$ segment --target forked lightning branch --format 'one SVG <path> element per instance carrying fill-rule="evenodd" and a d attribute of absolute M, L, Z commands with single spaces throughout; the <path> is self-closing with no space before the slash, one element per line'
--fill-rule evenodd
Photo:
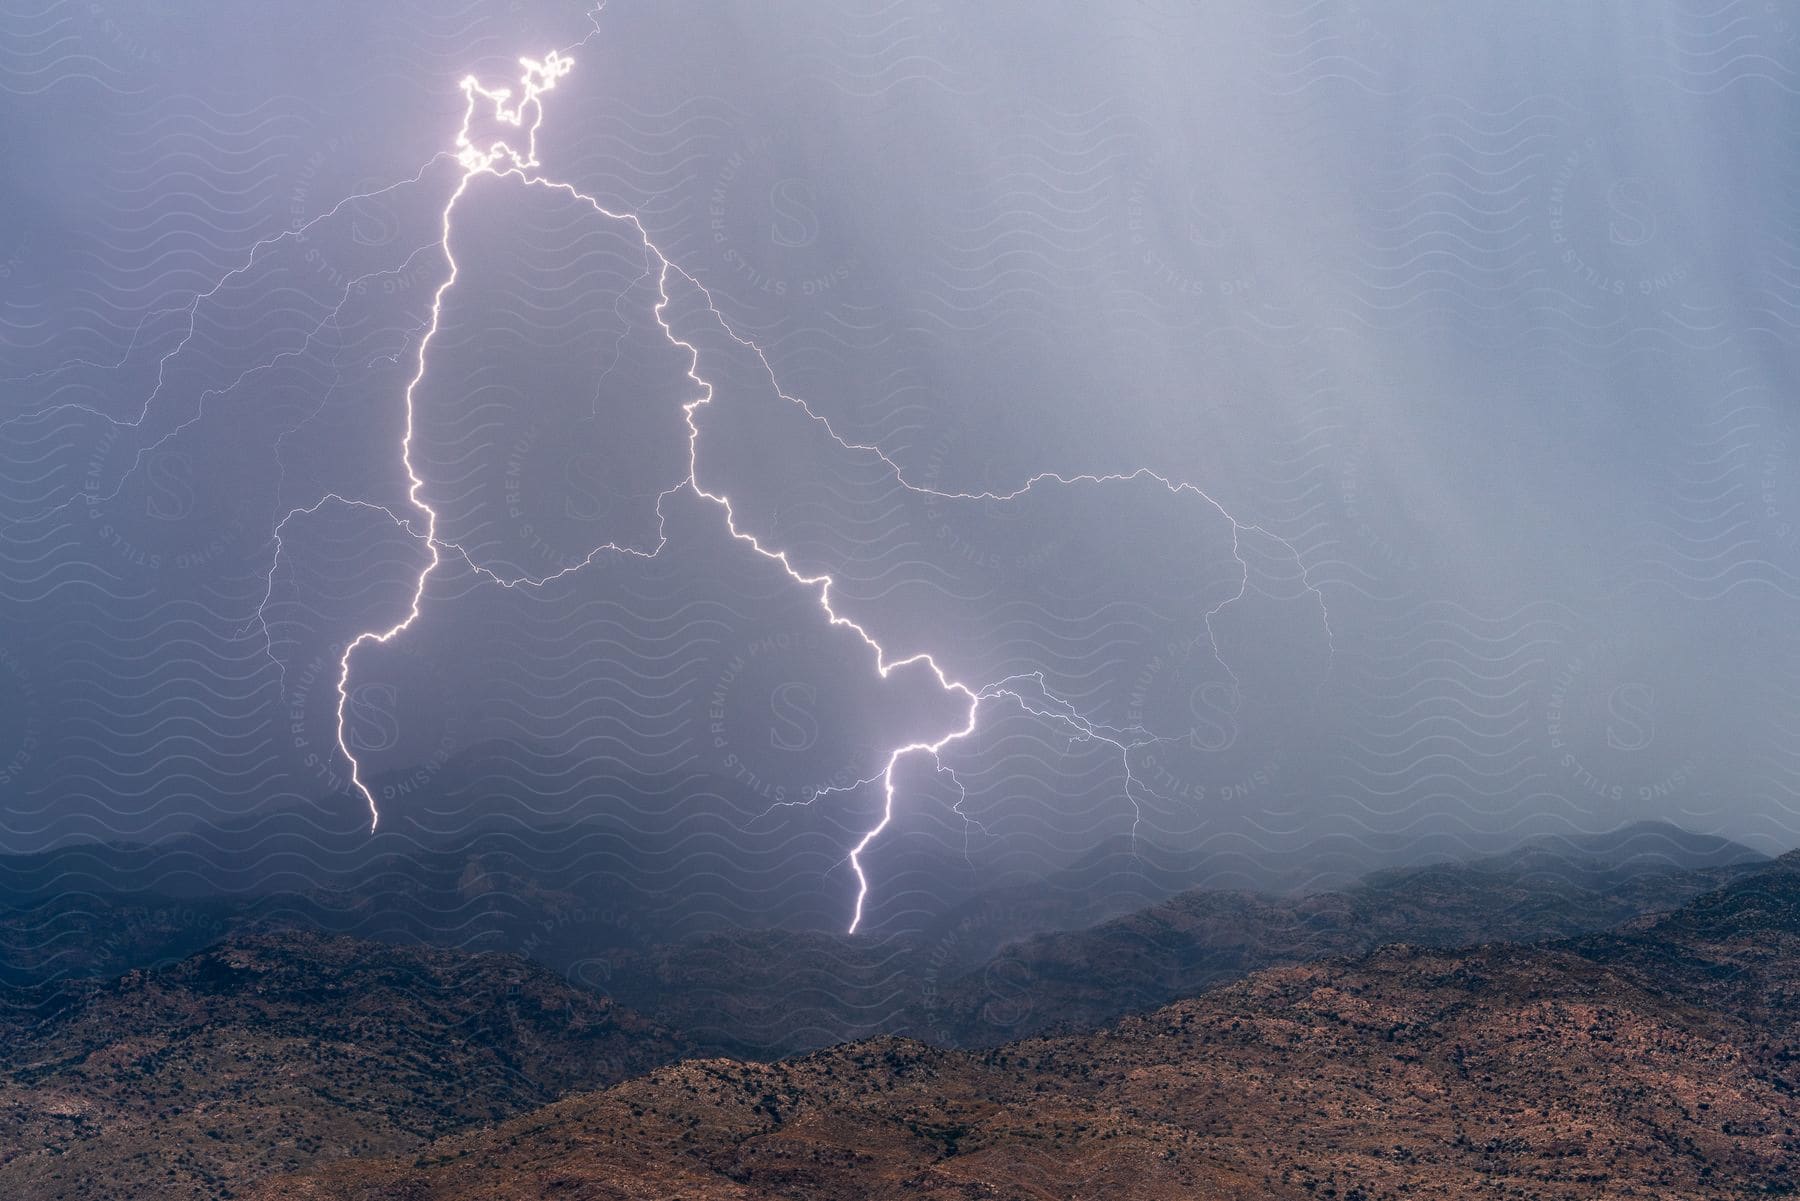
<path fill-rule="evenodd" d="M 1137 728 L 1118 729 L 1090 720 L 1052 692 L 1041 671 L 976 685 L 952 678 L 930 651 L 894 652 L 834 604 L 832 575 L 803 573 L 787 554 L 741 526 L 730 496 L 701 480 L 698 468 L 699 410 L 718 399 L 695 346 L 677 335 L 669 319 L 672 280 L 678 278 L 703 298 L 709 314 L 736 344 L 755 354 L 777 395 L 816 422 L 844 453 L 876 460 L 902 489 L 944 500 L 1001 505 L 1044 487 L 1096 486 L 1131 481 L 1155 481 L 1176 495 L 1192 497 L 1229 522 L 1240 580 L 1236 592 L 1205 612 L 1204 622 L 1215 655 L 1219 655 L 1212 622 L 1225 607 L 1246 596 L 1250 571 L 1239 550 L 1241 536 L 1251 532 L 1277 543 L 1292 555 L 1318 605 L 1328 639 L 1330 628 L 1324 600 L 1292 545 L 1258 526 L 1241 523 L 1205 491 L 1146 469 L 1116 474 L 1034 474 L 1010 492 L 949 492 L 914 483 L 880 447 L 847 441 L 801 399 L 783 392 L 765 352 L 733 329 L 703 284 L 661 252 L 634 213 L 612 211 L 573 185 L 541 174 L 536 136 L 544 118 L 544 98 L 576 65 L 570 52 L 553 51 L 541 60 L 523 59 L 518 89 L 485 87 L 472 76 L 460 82 L 467 102 L 453 152 L 462 173 L 442 210 L 438 247 L 448 272 L 434 293 L 412 373 L 403 393 L 404 433 L 398 450 L 415 516 L 406 519 L 381 506 L 331 495 L 288 513 L 276 526 L 276 560 L 287 521 L 315 513 L 328 502 L 380 511 L 421 542 L 427 554 L 404 612 L 389 626 L 361 631 L 346 644 L 337 671 L 336 741 L 348 764 L 350 784 L 368 805 L 372 830 L 380 819 L 379 808 L 345 732 L 350 685 L 360 649 L 401 637 L 420 617 L 429 581 L 451 554 L 481 576 L 505 588 L 536 587 L 580 570 L 606 554 L 653 558 L 668 546 L 664 505 L 683 491 L 717 508 L 731 537 L 782 568 L 796 586 L 815 594 L 824 622 L 852 631 L 866 647 L 879 678 L 905 668 L 928 673 L 942 691 L 960 701 L 964 718 L 932 739 L 895 742 L 875 776 L 822 790 L 797 805 L 874 786 L 880 788 L 880 817 L 847 852 L 857 889 L 849 931 L 860 927 L 870 887 L 862 856 L 895 818 L 897 768 L 911 756 L 926 757 L 958 787 L 957 814 L 962 815 L 962 781 L 940 760 L 944 750 L 976 733 L 983 707 L 998 702 L 1054 724 L 1073 738 L 1107 745 L 1119 754 L 1125 798 L 1141 813 L 1140 796 L 1149 795 L 1133 772 L 1132 753 L 1163 740 Z M 684 355 L 695 396 L 682 406 L 688 430 L 686 472 L 656 496 L 657 536 L 649 545 L 603 544 L 551 575 L 506 577 L 477 562 L 463 547 L 438 535 L 438 514 L 424 497 L 425 483 L 414 464 L 415 396 L 426 379 L 446 297 L 459 279 L 453 231 L 457 207 L 472 182 L 482 175 L 552 192 L 591 209 L 601 219 L 627 224 L 641 243 L 659 292 L 652 311 L 665 340 Z"/>

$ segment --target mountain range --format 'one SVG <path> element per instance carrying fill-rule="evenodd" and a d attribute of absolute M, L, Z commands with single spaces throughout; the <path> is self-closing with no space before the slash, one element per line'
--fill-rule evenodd
<path fill-rule="evenodd" d="M 1270 970 L 1091 1033 L 1026 1039 L 983 1052 L 958 1051 L 888 1036 L 775 1063 L 690 1060 L 606 1089 L 566 1098 L 520 1119 L 443 1139 L 409 1160 L 344 1161 L 266 1184 L 252 1196 L 320 1201 L 500 1201 L 528 1197 L 761 1201 L 839 1198 L 1229 1198 L 1355 1201 L 1417 1196 L 1549 1199 L 1750 1197 L 1793 1193 L 1800 1178 L 1800 1008 L 1800 854 L 1612 934 L 1450 950 L 1395 944 L 1365 954 Z"/>
<path fill-rule="evenodd" d="M 935 939 L 858 941 L 818 931 L 724 931 L 672 943 L 629 941 L 577 958 L 583 923 L 524 925 L 512 953 L 357 937 L 321 927 L 392 898 L 416 862 L 388 858 L 367 891 L 173 897 L 141 890 L 18 898 L 0 917 L 0 1195 L 27 1197 L 625 1197 L 1132 1196 L 1361 1197 L 1419 1195 L 1710 1196 L 1786 1182 L 1789 998 L 1800 981 L 1800 861 L 1765 859 L 1732 842 L 1649 824 L 1470 860 L 1380 871 L 1347 888 L 1284 894 L 1193 888 L 1093 926 L 1010 936 L 1021 919 L 1010 888 L 956 907 Z M 473 872 L 470 857 L 427 863 L 416 898 L 448 885 L 501 914 L 580 903 L 523 875 Z M 123 966 L 117 973 L 74 974 L 69 963 Z"/>

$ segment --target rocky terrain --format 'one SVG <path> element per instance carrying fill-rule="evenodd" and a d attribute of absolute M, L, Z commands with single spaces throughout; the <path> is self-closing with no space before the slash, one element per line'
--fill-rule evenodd
<path fill-rule="evenodd" d="M 1271 970 L 1094 1033 L 1027 1040 L 978 1054 L 885 1037 L 775 1064 L 709 1060 L 683 1062 L 599 1092 L 569 1098 L 495 1128 L 450 1137 L 407 1159 L 351 1160 L 264 1185 L 254 1196 L 339 1201 L 493 1201 L 529 1197 L 636 1199 L 1125 1198 L 1225 1197 L 1368 1201 L 1386 1197 L 1715 1198 L 1795 1192 L 1800 1155 L 1800 853 L 1629 930 L 1528 946 L 1497 944 L 1456 951 L 1393 945 L 1358 957 Z"/>
<path fill-rule="evenodd" d="M 37 1008 L 20 1002 L 0 1034 L 0 1196 L 25 1200 L 232 1197 L 250 1180 L 325 1158 L 407 1151 L 442 1133 L 520 1113 L 574 1090 L 609 1084 L 679 1058 L 685 1047 L 661 1028 L 518 958 L 391 946 L 285 930 L 244 933 L 167 967 L 49 993 Z"/>
<path fill-rule="evenodd" d="M 795 931 L 728 932 L 650 947 L 627 938 L 632 922 L 563 890 L 447 856 L 412 877 L 406 857 L 380 863 L 381 890 L 250 898 L 78 893 L 18 903 L 1 916 L 0 1045 L 0 1196 L 28 1198 L 435 1197 L 971 1197 L 1221 1195 L 1262 1197 L 1723 1195 L 1786 1186 L 1789 986 L 1800 987 L 1794 857 L 1770 863 L 1731 843 L 1649 825 L 1473 861 L 1375 873 L 1350 888 L 1292 896 L 1196 889 L 1090 928 L 1005 940 L 1024 917 L 1002 901 L 959 905 L 935 939 L 861 941 Z M 470 914 L 539 916 L 477 937 L 562 963 L 564 975 L 513 955 L 419 945 L 446 896 Z M 290 927 L 370 914 L 411 888 L 405 946 Z M 134 964 L 104 979 L 80 978 L 70 966 Z"/>

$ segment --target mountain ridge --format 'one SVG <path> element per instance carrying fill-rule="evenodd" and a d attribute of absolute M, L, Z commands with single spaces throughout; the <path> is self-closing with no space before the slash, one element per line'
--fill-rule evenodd
<path fill-rule="evenodd" d="M 310 1201 L 509 1201 L 516 1197 L 773 1201 L 777 1198 L 1016 1198 L 1229 1196 L 1263 1200 L 1492 1195 L 1560 1201 L 1599 1197 L 1716 1198 L 1790 1193 L 1800 1186 L 1800 1009 L 1800 856 L 1787 856 L 1634 930 L 1526 945 L 1494 943 L 1456 950 L 1393 944 L 1355 957 L 1269 970 L 1092 1033 L 1026 1039 L 978 1054 L 888 1037 L 772 1064 L 692 1060 L 595 1093 L 572 1096 L 520 1120 L 443 1139 L 411 1162 L 342 1162 L 261 1186 L 252 1196 Z"/>

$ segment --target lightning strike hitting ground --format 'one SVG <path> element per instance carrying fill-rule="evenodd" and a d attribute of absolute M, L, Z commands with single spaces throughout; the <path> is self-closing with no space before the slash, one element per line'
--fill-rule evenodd
<path fill-rule="evenodd" d="M 1233 556 L 1241 571 L 1239 590 L 1207 611 L 1203 619 L 1217 659 L 1237 687 L 1237 677 L 1218 650 L 1213 620 L 1249 590 L 1249 569 L 1239 543 L 1245 532 L 1268 538 L 1293 556 L 1307 590 L 1317 599 L 1328 645 L 1332 634 L 1324 598 L 1293 545 L 1259 526 L 1240 522 L 1202 489 L 1143 468 L 1128 473 L 1067 475 L 1041 471 L 1006 493 L 943 491 L 915 483 L 880 447 L 846 440 L 801 399 L 782 390 L 766 353 L 734 330 L 700 281 L 663 255 L 635 214 L 613 212 L 572 185 L 537 174 L 536 135 L 544 117 L 543 99 L 571 69 L 584 40 L 568 50 L 551 51 L 543 60 L 521 59 L 520 91 L 484 88 L 473 76 L 460 81 L 468 104 L 451 153 L 463 171 L 442 209 L 436 246 L 445 256 L 448 272 L 432 296 L 428 321 L 418 340 L 416 365 L 403 393 L 405 427 L 399 450 L 415 521 L 381 506 L 332 494 L 286 514 L 273 530 L 275 549 L 264 606 L 272 594 L 287 522 L 314 514 L 328 503 L 378 511 L 420 542 L 428 553 L 403 616 L 388 627 L 362 631 L 347 643 L 338 663 L 336 743 L 349 764 L 351 783 L 368 805 L 372 831 L 380 821 L 380 811 L 346 735 L 346 710 L 355 655 L 366 644 L 389 642 L 409 629 L 421 614 L 426 585 L 450 553 L 483 577 L 506 588 L 541 585 L 586 567 L 605 553 L 654 558 L 667 544 L 664 501 L 683 490 L 719 508 L 730 536 L 781 567 L 795 584 L 814 591 L 827 623 L 852 631 L 870 650 L 878 677 L 915 666 L 929 672 L 943 691 L 967 703 L 963 722 L 932 739 L 893 746 L 879 774 L 843 787 L 824 789 L 796 805 L 878 784 L 882 794 L 881 818 L 850 848 L 847 858 L 858 885 L 849 932 L 861 926 L 870 887 L 861 857 L 894 820 L 897 768 L 912 755 L 928 756 L 962 793 L 953 808 L 960 816 L 967 795 L 954 771 L 940 761 L 945 748 L 975 733 L 983 704 L 1001 702 L 1066 729 L 1072 739 L 1108 744 L 1120 754 L 1126 797 L 1140 814 L 1139 790 L 1147 791 L 1131 770 L 1132 752 L 1165 740 L 1138 729 L 1115 729 L 1092 722 L 1050 691 L 1040 671 L 979 686 L 952 679 L 929 652 L 894 655 L 868 630 L 833 606 L 831 574 L 803 575 L 784 550 L 767 546 L 740 526 L 729 496 L 699 481 L 697 411 L 715 401 L 715 388 L 702 373 L 699 349 L 676 335 L 668 318 L 672 275 L 695 288 L 727 337 L 756 356 L 778 396 L 797 407 L 846 452 L 873 457 L 906 491 L 947 500 L 1005 504 L 1041 487 L 1093 486 L 1151 480 L 1177 495 L 1193 495 L 1231 525 Z M 683 406 L 688 432 L 687 474 L 657 495 L 658 536 L 648 548 L 609 543 L 596 547 L 580 561 L 547 576 L 506 578 L 474 561 L 464 547 L 437 537 L 437 513 L 422 497 L 424 482 L 413 465 L 414 396 L 427 373 L 428 354 L 439 327 L 444 299 L 459 277 L 452 241 L 454 211 L 473 180 L 482 174 L 556 192 L 589 206 L 604 219 L 629 223 L 642 243 L 648 268 L 657 278 L 658 299 L 652 311 L 667 342 L 685 353 L 697 396 Z M 159 362 L 158 382 L 135 422 L 142 423 L 162 389 L 162 370 L 191 338 L 198 305 L 252 265 L 261 249 L 324 221 L 354 201 L 419 181 L 430 166 L 448 156 L 440 152 L 409 180 L 344 200 L 305 225 L 256 243 L 245 262 L 188 305 L 188 333 Z M 502 134 L 481 144 L 470 132 L 487 105 Z M 202 416 L 199 410 L 154 445 L 160 445 Z"/>

